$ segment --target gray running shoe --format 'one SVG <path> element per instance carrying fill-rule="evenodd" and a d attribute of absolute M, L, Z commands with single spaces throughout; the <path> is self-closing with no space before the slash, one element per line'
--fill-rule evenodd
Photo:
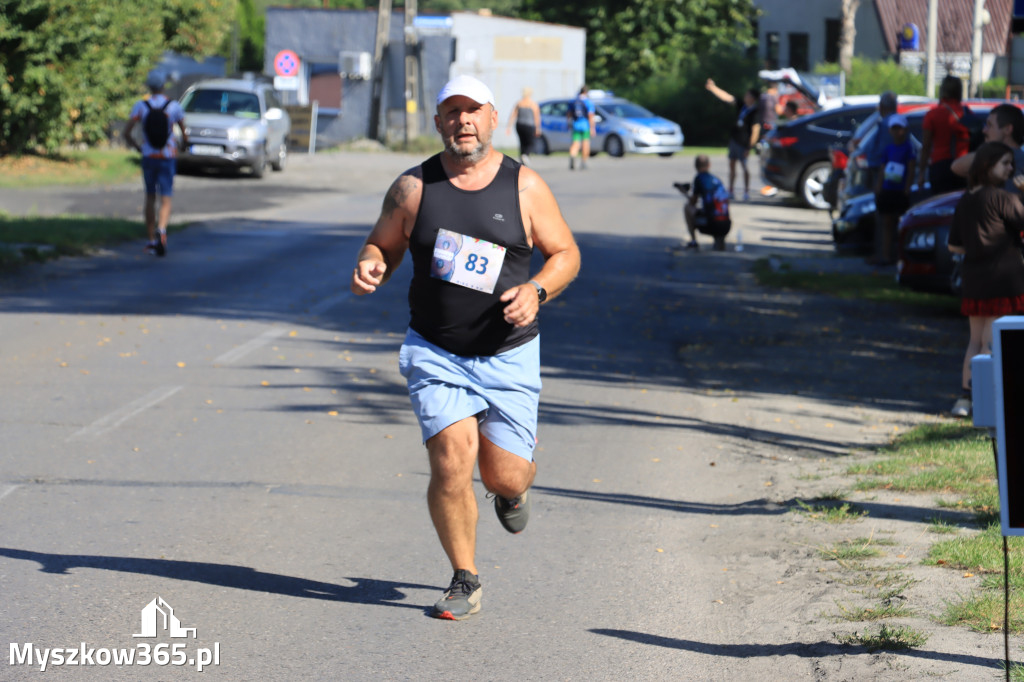
<path fill-rule="evenodd" d="M 435 603 L 433 613 L 436 618 L 451 620 L 462 620 L 481 610 L 482 588 L 477 576 L 464 569 L 455 570 L 450 586 L 439 601 Z"/>
<path fill-rule="evenodd" d="M 531 504 L 528 490 L 518 497 L 510 499 L 506 499 L 498 495 L 493 496 L 496 513 L 501 524 L 509 533 L 517 534 L 523 531 L 528 523 Z"/>

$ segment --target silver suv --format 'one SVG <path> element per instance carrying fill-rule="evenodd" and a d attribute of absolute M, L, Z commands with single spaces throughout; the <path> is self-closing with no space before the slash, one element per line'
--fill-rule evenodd
<path fill-rule="evenodd" d="M 254 177 L 262 177 L 268 163 L 276 171 L 283 170 L 287 157 L 287 139 L 291 125 L 289 116 L 282 106 L 271 84 L 253 79 L 217 79 L 198 82 L 188 89 L 181 98 L 189 144 L 177 157 L 180 166 L 209 167 L 250 168 Z"/>

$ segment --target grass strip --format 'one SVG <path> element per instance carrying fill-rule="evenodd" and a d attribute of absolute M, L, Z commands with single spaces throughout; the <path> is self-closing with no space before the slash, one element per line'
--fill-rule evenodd
<path fill-rule="evenodd" d="M 903 650 L 923 646 L 927 641 L 928 635 L 907 626 L 883 624 L 876 632 L 856 632 L 849 634 L 835 634 L 839 643 L 865 646 L 869 651 L 882 650 Z"/>
<path fill-rule="evenodd" d="M 144 241 L 146 237 L 145 226 L 141 221 L 75 215 L 50 217 L 33 216 L 27 217 L 12 217 L 0 213 L 0 268 L 8 269 L 29 262 L 39 262 L 64 256 L 85 254 L 98 247 L 130 240 Z M 184 230 L 185 224 L 173 224 L 168 227 L 169 233 Z"/>
<path fill-rule="evenodd" d="M 14 155 L 0 157 L 0 188 L 25 188 L 68 185 L 91 185 L 114 184 L 141 179 L 140 163 L 138 154 L 127 150 L 95 150 L 71 151 L 58 156 Z"/>
<path fill-rule="evenodd" d="M 971 583 L 973 590 L 948 603 L 939 619 L 943 624 L 964 626 L 979 632 L 995 632 L 1003 629 L 1003 558 L 1001 529 L 998 519 L 999 500 L 992 445 L 987 433 L 968 423 L 947 421 L 919 425 L 894 440 L 874 462 L 850 466 L 846 472 L 859 477 L 857 488 L 861 490 L 882 489 L 912 492 L 931 492 L 954 498 L 952 502 L 943 500 L 941 505 L 974 513 L 977 526 L 971 524 L 971 531 L 935 542 L 930 548 L 925 563 L 958 571 L 966 578 L 982 578 Z M 1012 536 L 1009 541 L 1010 632 L 1016 634 L 1024 632 L 1024 539 Z M 947 521 L 938 530 L 949 536 L 950 529 Z"/>
<path fill-rule="evenodd" d="M 835 296 L 846 299 L 861 299 L 875 302 L 927 308 L 942 313 L 959 314 L 960 299 L 954 296 L 915 291 L 898 285 L 891 274 L 875 273 L 847 273 L 797 269 L 781 258 L 761 258 L 754 263 L 754 275 L 760 285 L 778 288 L 806 291 Z M 778 267 L 773 267 L 773 261 L 778 262 Z"/>
<path fill-rule="evenodd" d="M 906 492 L 932 492 L 957 497 L 955 501 L 943 501 L 942 506 L 971 511 L 979 515 L 979 521 L 985 523 L 995 516 L 998 508 L 998 490 L 996 484 L 995 467 L 990 440 L 985 432 L 963 422 L 939 422 L 918 425 L 881 450 L 881 457 L 873 461 L 848 467 L 846 473 L 860 477 L 854 488 L 861 490 L 885 489 Z"/>

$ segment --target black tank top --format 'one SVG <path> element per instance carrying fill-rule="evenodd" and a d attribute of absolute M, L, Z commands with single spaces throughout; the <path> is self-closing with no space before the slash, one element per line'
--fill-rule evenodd
<path fill-rule="evenodd" d="M 464 356 L 492 356 L 527 343 L 538 335 L 537 320 L 527 327 L 519 328 L 505 322 L 502 312 L 506 304 L 499 297 L 507 289 L 529 282 L 532 249 L 527 243 L 519 202 L 519 163 L 504 155 L 494 181 L 481 190 L 468 191 L 457 188 L 449 180 L 440 160 L 439 154 L 422 163 L 423 189 L 419 211 L 411 234 L 409 248 L 414 270 L 409 292 L 410 327 L 432 343 L 454 354 Z M 433 277 L 431 272 L 437 235 L 440 228 L 505 247 L 506 251 L 494 291 L 489 294 Z"/>

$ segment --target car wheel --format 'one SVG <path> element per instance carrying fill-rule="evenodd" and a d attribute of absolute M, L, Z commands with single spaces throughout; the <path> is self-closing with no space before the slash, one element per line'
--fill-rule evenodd
<path fill-rule="evenodd" d="M 831 164 L 827 161 L 820 161 L 812 164 L 804 171 L 799 183 L 799 195 L 805 205 L 812 208 L 826 210 L 830 208 L 830 204 L 825 198 L 825 186 L 831 173 Z"/>
<path fill-rule="evenodd" d="M 546 137 L 540 135 L 534 142 L 534 152 L 538 154 L 547 156 L 551 153 L 549 144 Z"/>
<path fill-rule="evenodd" d="M 624 154 L 624 146 L 622 140 L 616 135 L 611 135 L 606 138 L 604 146 L 604 151 L 612 157 L 622 157 Z"/>
<path fill-rule="evenodd" d="M 282 141 L 274 160 L 271 163 L 272 170 L 278 172 L 284 170 L 287 160 L 287 147 L 286 143 Z"/>

